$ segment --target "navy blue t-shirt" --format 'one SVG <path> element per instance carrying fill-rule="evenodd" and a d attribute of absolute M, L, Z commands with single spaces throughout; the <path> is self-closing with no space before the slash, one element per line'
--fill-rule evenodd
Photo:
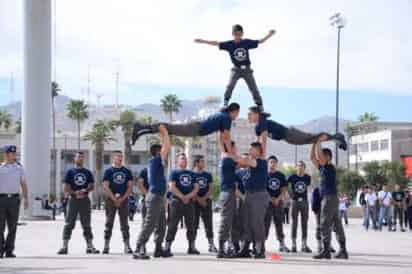
<path fill-rule="evenodd" d="M 177 189 L 184 195 L 186 195 L 192 192 L 194 188 L 194 185 L 197 183 L 195 179 L 195 175 L 192 171 L 185 169 L 174 169 L 176 170 L 172 170 L 169 177 L 169 181 L 174 182 L 175 182 Z M 175 194 L 174 197 L 176 197 Z"/>
<path fill-rule="evenodd" d="M 196 173 L 195 174 L 195 179 L 199 186 L 198 196 L 201 197 L 205 196 L 209 190 L 210 188 L 210 186 L 213 182 L 213 178 L 211 174 L 209 172 L 203 171 L 204 172 Z"/>
<path fill-rule="evenodd" d="M 304 199 L 302 200 L 307 200 L 307 191 L 308 187 L 311 183 L 311 178 L 309 175 L 305 174 L 301 177 L 296 174 L 292 175 L 288 178 L 288 183 L 290 183 L 292 191 L 292 199 L 295 200 Z"/>
<path fill-rule="evenodd" d="M 268 179 L 268 171 L 267 173 L 268 168 L 267 161 L 262 159 L 256 159 L 257 165 L 258 166 L 254 167 L 250 167 L 249 169 L 250 171 L 250 175 L 246 182 L 245 186 L 245 190 L 248 191 L 253 192 L 266 191 L 267 187 Z"/>
<path fill-rule="evenodd" d="M 228 157 L 227 158 L 223 158 L 221 162 L 220 172 L 221 186 L 221 191 L 228 191 L 235 190 L 236 186 L 236 168 L 237 164 L 232 158 Z"/>
<path fill-rule="evenodd" d="M 163 162 L 161 156 L 158 156 L 153 158 L 149 161 L 148 178 L 147 177 L 148 185 L 148 189 L 151 193 L 163 195 L 165 194 L 167 188 L 166 186 L 167 182 L 166 181 Z"/>
<path fill-rule="evenodd" d="M 225 130 L 229 130 L 231 129 L 232 121 L 228 113 L 226 112 L 219 112 L 210 116 L 205 120 L 200 123 L 201 132 L 199 133 L 203 136 L 219 131 L 222 132 Z"/>
<path fill-rule="evenodd" d="M 273 173 L 268 172 L 268 184 L 267 189 L 270 196 L 276 198 L 280 196 L 281 194 L 281 189 L 288 186 L 285 175 L 281 172 L 277 171 Z"/>
<path fill-rule="evenodd" d="M 92 174 L 88 169 L 84 168 L 76 168 L 76 167 L 69 170 L 68 170 L 65 176 L 64 181 L 65 184 L 69 184 L 71 188 L 73 191 L 77 191 L 85 189 L 87 189 L 89 185 L 94 183 L 94 178 Z"/>
<path fill-rule="evenodd" d="M 219 43 L 219 49 L 227 51 L 229 54 L 232 62 L 236 67 L 245 66 L 249 66 L 251 63 L 249 55 L 249 49 L 253 49 L 257 48 L 259 44 L 259 40 L 243 39 L 238 43 L 233 40 L 231 40 Z"/>
<path fill-rule="evenodd" d="M 286 135 L 287 129 L 286 127 L 278 123 L 271 120 L 269 120 L 265 117 L 261 117 L 259 121 L 255 127 L 255 130 L 256 136 L 261 136 L 261 134 L 265 131 L 269 132 L 268 133 L 268 137 L 275 140 L 280 140 L 285 139 Z"/>
<path fill-rule="evenodd" d="M 241 168 L 241 169 L 236 170 L 236 182 L 238 190 L 243 194 L 245 194 L 245 189 L 244 187 L 246 182 L 250 176 L 250 172 L 249 169 L 245 168 Z"/>
<path fill-rule="evenodd" d="M 138 176 L 138 179 L 142 179 L 143 181 L 143 185 L 146 190 L 150 189 L 149 188 L 148 177 L 148 172 L 147 168 L 143 168 L 140 172 Z"/>
<path fill-rule="evenodd" d="M 317 187 L 313 190 L 312 197 L 312 211 L 317 214 L 320 212 L 321 208 L 321 202 L 322 198 L 319 187 Z"/>
<path fill-rule="evenodd" d="M 392 192 L 392 198 L 393 198 L 395 202 L 401 202 L 403 201 L 405 197 L 405 193 L 402 191 L 394 191 L 396 192 Z"/>
<path fill-rule="evenodd" d="M 319 168 L 321 180 L 320 188 L 322 197 L 323 196 L 328 195 L 337 195 L 336 171 L 335 167 L 331 164 L 326 164 L 328 165 L 320 166 Z"/>
<path fill-rule="evenodd" d="M 109 182 L 109 187 L 113 193 L 114 194 L 118 194 L 123 195 L 127 192 L 128 186 L 128 182 L 133 180 L 133 177 L 131 171 L 125 167 L 118 168 L 114 167 L 110 167 L 104 172 L 103 181 L 105 181 Z"/>

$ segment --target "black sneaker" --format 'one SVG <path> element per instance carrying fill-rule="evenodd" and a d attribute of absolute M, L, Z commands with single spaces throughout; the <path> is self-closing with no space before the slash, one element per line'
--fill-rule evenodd
<path fill-rule="evenodd" d="M 200 252 L 194 247 L 192 247 L 188 249 L 187 254 L 194 255 L 200 255 Z"/>
<path fill-rule="evenodd" d="M 102 254 L 109 254 L 109 248 L 107 247 L 105 247 L 102 252 Z"/>
<path fill-rule="evenodd" d="M 337 259 L 348 259 L 349 257 L 347 251 L 344 249 L 343 249 L 339 250 L 339 251 L 334 258 Z"/>
<path fill-rule="evenodd" d="M 313 255 L 313 259 L 318 259 L 316 260 L 325 259 L 331 259 L 331 254 L 329 250 L 330 249 L 323 249 L 320 253 L 314 256 Z"/>
<path fill-rule="evenodd" d="M 16 255 L 14 253 L 10 252 L 6 252 L 5 255 L 6 258 L 16 258 Z"/>
<path fill-rule="evenodd" d="M 133 254 L 133 251 L 130 246 L 125 246 L 124 249 L 124 253 L 127 254 Z"/>
<path fill-rule="evenodd" d="M 279 248 L 279 252 L 289 253 L 290 251 L 290 250 L 287 246 L 283 246 Z"/>
<path fill-rule="evenodd" d="M 337 133 L 334 135 L 334 139 L 338 142 L 338 147 L 343 150 L 346 151 L 347 149 L 347 143 L 345 139 L 345 136 L 341 133 Z"/>
<path fill-rule="evenodd" d="M 217 253 L 218 251 L 215 245 L 213 244 L 209 244 L 208 252 L 211 253 Z"/>
<path fill-rule="evenodd" d="M 150 259 L 150 255 L 149 257 L 145 252 L 136 252 L 134 253 L 133 254 L 133 259 L 140 260 L 148 260 Z"/>
<path fill-rule="evenodd" d="M 98 254 L 101 252 L 98 250 L 94 247 L 88 247 L 86 250 L 86 254 Z"/>
<path fill-rule="evenodd" d="M 303 248 L 302 246 L 302 252 L 307 253 L 312 253 L 312 251 L 308 246 L 304 246 Z"/>
<path fill-rule="evenodd" d="M 407 231 L 403 228 L 401 228 L 401 232 L 405 232 Z"/>
<path fill-rule="evenodd" d="M 166 249 L 164 250 L 163 251 L 163 256 L 161 256 L 165 258 L 172 257 L 173 257 L 173 254 L 170 249 Z"/>
<path fill-rule="evenodd" d="M 330 252 L 332 253 L 336 253 L 336 250 L 331 246 L 329 249 Z"/>
<path fill-rule="evenodd" d="M 291 250 L 292 253 L 297 253 L 297 249 L 294 245 Z"/>
<path fill-rule="evenodd" d="M 68 253 L 68 248 L 62 247 L 64 248 L 62 248 L 56 253 L 59 255 L 67 255 Z"/>

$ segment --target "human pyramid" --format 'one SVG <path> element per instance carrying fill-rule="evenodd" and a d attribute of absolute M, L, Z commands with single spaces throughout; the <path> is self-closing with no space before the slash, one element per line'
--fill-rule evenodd
<path fill-rule="evenodd" d="M 109 253 L 111 233 L 115 214 L 119 212 L 126 253 L 133 253 L 134 259 L 149 259 L 146 249 L 146 244 L 153 233 L 155 242 L 154 257 L 172 257 L 172 247 L 180 221 L 184 216 L 188 243 L 188 254 L 200 254 L 195 245 L 200 217 L 204 224 L 209 245 L 208 252 L 217 252 L 217 258 L 248 258 L 252 257 L 259 259 L 265 258 L 265 245 L 272 221 L 274 222 L 280 252 L 297 252 L 297 230 L 298 216 L 301 215 L 302 231 L 302 252 L 312 253 L 307 243 L 307 228 L 309 212 L 308 189 L 311 183 L 311 177 L 305 173 L 305 163 L 300 161 L 297 166 L 297 173 L 287 178 L 277 168 L 278 160 L 275 155 L 266 156 L 268 138 L 275 140 L 283 140 L 290 144 L 297 145 L 312 144 L 311 159 L 314 166 L 320 171 L 321 181 L 320 187 L 315 190 L 312 208 L 317 218 L 317 230 L 318 252 L 314 259 L 330 259 L 333 250 L 331 246 L 331 229 L 336 232 L 340 248 L 335 258 L 347 259 L 344 230 L 338 215 L 338 198 L 335 168 L 332 163 L 332 153 L 330 149 L 321 147 L 321 143 L 327 141 L 336 141 L 341 149 L 346 150 L 347 146 L 344 136 L 340 133 L 330 134 L 323 132 L 317 134 L 307 133 L 295 128 L 285 126 L 269 119 L 270 114 L 264 112 L 263 103 L 253 75 L 248 50 L 256 48 L 276 33 L 273 29 L 261 40 L 243 39 L 243 27 L 235 24 L 232 30 L 233 40 L 222 42 L 195 39 L 196 43 L 212 45 L 228 52 L 234 66 L 231 71 L 231 76 L 224 95 L 224 105 L 221 110 L 204 120 L 181 124 L 164 123 L 148 124 L 135 123 L 132 139 L 133 145 L 142 136 L 148 134 L 159 134 L 161 143 L 150 145 L 151 160 L 139 176 L 139 187 L 145 196 L 143 224 L 134 251 L 130 248 L 129 239 L 125 202 L 131 193 L 132 177 L 131 173 L 121 165 L 121 153 L 116 151 L 113 157 L 114 166 L 105 172 L 103 185 L 107 194 L 105 242 L 103 253 Z M 202 155 L 196 157 L 193 164 L 193 170 L 189 170 L 186 156 L 183 152 L 177 155 L 177 168 L 170 171 L 169 181 L 166 178 L 165 171 L 171 146 L 169 136 L 193 137 L 209 135 L 218 132 L 221 153 L 220 176 L 220 196 L 221 216 L 218 234 L 218 248 L 214 244 L 212 201 L 213 185 L 212 175 L 205 171 L 205 161 Z M 231 122 L 239 117 L 240 105 L 230 101 L 233 89 L 240 78 L 244 79 L 252 95 L 256 105 L 249 108 L 248 120 L 255 125 L 257 140 L 251 144 L 248 152 L 240 156 L 231 135 Z M 283 231 L 282 208 L 283 202 L 289 199 L 288 185 L 291 185 L 292 213 L 292 245 L 290 250 L 286 245 Z M 64 238 L 64 245 L 58 254 L 67 254 L 67 244 L 75 219 L 66 223 Z M 89 240 L 88 247 L 89 253 L 98 253 Z M 75 175 L 71 174 L 65 181 L 69 185 Z M 166 220 L 165 204 L 168 204 L 168 216 Z"/>

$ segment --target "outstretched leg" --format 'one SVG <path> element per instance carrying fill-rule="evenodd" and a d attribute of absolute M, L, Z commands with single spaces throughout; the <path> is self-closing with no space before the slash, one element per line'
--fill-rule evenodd
<path fill-rule="evenodd" d="M 200 122 L 193 122 L 185 124 L 177 124 L 163 123 L 147 124 L 143 124 L 139 122 L 135 122 L 132 137 L 132 144 L 135 144 L 139 137 L 148 134 L 155 134 L 159 132 L 159 128 L 161 125 L 165 126 L 168 131 L 169 135 L 184 137 L 195 137 L 201 135 L 201 129 Z"/>
<path fill-rule="evenodd" d="M 328 138 L 328 140 L 332 140 L 338 143 L 340 148 L 343 150 L 347 150 L 347 144 L 344 135 L 340 133 L 337 133 L 333 135 L 323 132 L 314 134 L 305 132 L 293 127 L 291 127 L 287 129 L 285 137 L 285 141 L 289 143 L 290 144 L 297 145 L 301 145 L 312 144 L 316 142 L 321 135 L 326 135 Z"/>

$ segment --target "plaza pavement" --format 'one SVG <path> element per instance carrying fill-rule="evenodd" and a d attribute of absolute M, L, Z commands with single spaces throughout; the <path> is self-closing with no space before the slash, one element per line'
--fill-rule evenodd
<path fill-rule="evenodd" d="M 207 242 L 204 235 L 203 227 L 199 232 L 197 245 L 202 254 L 198 256 L 189 256 L 185 254 L 187 246 L 184 230 L 179 230 L 173 249 L 175 256 L 169 259 L 154 259 L 147 261 L 138 261 L 131 259 L 131 256 L 122 254 L 123 247 L 117 218 L 115 224 L 110 255 L 85 255 L 85 245 L 79 223 L 77 223 L 73 235 L 68 256 L 59 256 L 55 254 L 61 245 L 61 237 L 64 221 L 60 215 L 56 221 L 30 221 L 18 227 L 18 235 L 16 252 L 18 259 L 0 259 L 0 273 L 18 274 L 29 274 L 33 273 L 46 274 L 119 273 L 129 274 L 133 273 L 146 274 L 160 273 L 165 274 L 182 274 L 186 273 L 197 274 L 243 273 L 248 274 L 284 273 L 293 274 L 313 274 L 326 273 L 337 274 L 341 273 L 350 274 L 366 273 L 381 274 L 412 273 L 412 232 L 400 233 L 371 231 L 367 233 L 361 228 L 360 219 L 350 219 L 350 225 L 346 227 L 346 231 L 350 260 L 346 261 L 335 260 L 327 261 L 314 261 L 309 254 L 282 254 L 281 260 L 273 261 L 269 259 L 263 260 L 244 259 L 224 260 L 217 260 L 214 255 L 207 253 Z M 93 216 L 93 229 L 96 247 L 101 251 L 103 244 L 104 218 L 104 211 L 94 211 Z M 134 248 L 137 234 L 140 230 L 141 220 L 139 215 L 131 225 L 132 246 Z M 274 229 L 272 228 L 270 238 L 266 245 L 269 258 L 272 253 L 277 251 L 277 244 L 275 240 Z M 309 246 L 314 250 L 316 249 L 314 234 L 313 215 L 311 217 Z M 290 245 L 290 225 L 285 226 L 288 247 Z M 215 214 L 215 232 L 218 224 L 219 217 Z M 151 241 L 148 247 L 149 252 L 153 251 L 153 245 Z"/>

